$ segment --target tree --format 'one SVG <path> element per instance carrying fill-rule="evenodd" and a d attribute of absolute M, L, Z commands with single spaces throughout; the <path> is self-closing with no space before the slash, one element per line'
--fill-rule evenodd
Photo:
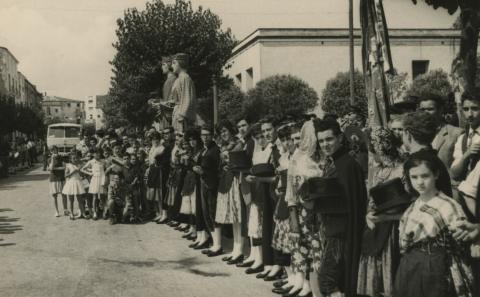
<path fill-rule="evenodd" d="M 339 72 L 334 78 L 327 81 L 326 86 L 322 93 L 322 109 L 327 113 L 333 114 L 339 117 L 343 117 L 352 111 L 352 108 L 360 112 L 362 116 L 366 118 L 367 114 L 367 99 L 365 93 L 365 82 L 362 73 L 357 70 L 354 73 L 354 102 L 353 107 L 350 103 L 350 96 L 349 85 L 350 83 L 349 72 Z"/>
<path fill-rule="evenodd" d="M 441 96 L 445 98 L 445 112 L 449 114 L 454 114 L 456 109 L 455 104 L 454 97 L 452 96 L 453 88 L 449 80 L 447 73 L 441 69 L 436 69 L 424 74 L 417 76 L 413 81 L 408 91 L 408 94 L 415 97 L 423 97 L 427 94 L 433 94 Z"/>
<path fill-rule="evenodd" d="M 151 98 L 150 94 L 162 87 L 161 57 L 181 52 L 186 53 L 190 56 L 190 67 L 189 72 L 196 86 L 197 94 L 199 98 L 205 97 L 212 85 L 212 78 L 222 76 L 222 68 L 229 57 L 236 42 L 233 37 L 230 30 L 221 30 L 221 19 L 208 9 L 199 8 L 194 11 L 190 2 L 183 0 L 176 0 L 172 5 L 166 5 L 160 0 L 147 1 L 145 10 L 139 10 L 132 8 L 125 11 L 123 18 L 117 20 L 117 26 L 116 33 L 118 41 L 113 44 L 117 52 L 111 63 L 113 67 L 113 75 L 110 92 L 112 98 L 106 103 L 115 106 L 106 108 L 105 112 L 108 121 L 119 115 L 133 124 L 140 127 L 151 123 L 154 115 L 148 107 L 147 101 Z"/>
<path fill-rule="evenodd" d="M 480 26 L 480 1 L 476 0 L 424 0 L 427 4 L 433 6 L 435 10 L 440 7 L 447 9 L 450 14 L 454 13 L 460 8 L 460 17 L 454 25 L 461 30 L 460 50 L 456 57 L 452 63 L 452 68 L 451 73 L 454 85 L 453 87 L 456 92 L 462 93 L 465 91 L 473 89 L 475 85 L 476 73 L 478 38 Z M 416 4 L 418 0 L 411 0 Z"/>
<path fill-rule="evenodd" d="M 243 105 L 243 114 L 251 120 L 256 121 L 265 116 L 271 117 L 279 119 L 287 115 L 295 116 L 309 112 L 311 112 L 318 102 L 318 96 L 314 89 L 301 79 L 291 75 L 274 75 L 258 82 L 256 86 L 247 93 L 247 97 Z M 237 106 L 237 102 L 233 105 Z"/>

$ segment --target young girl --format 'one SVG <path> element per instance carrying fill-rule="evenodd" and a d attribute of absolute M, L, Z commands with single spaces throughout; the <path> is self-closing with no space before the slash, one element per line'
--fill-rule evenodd
<path fill-rule="evenodd" d="M 85 218 L 85 208 L 83 196 L 85 192 L 80 174 L 79 163 L 79 158 L 78 153 L 71 153 L 70 158 L 70 163 L 67 163 L 65 169 L 65 175 L 66 181 L 62 193 L 68 196 L 70 204 L 70 219 L 73 220 L 76 218 Z M 75 217 L 74 214 L 74 201 L 76 197 L 79 206 L 80 212 L 79 216 Z"/>
<path fill-rule="evenodd" d="M 57 197 L 59 194 L 62 196 L 62 200 L 64 212 L 64 215 L 68 215 L 67 204 L 67 197 L 62 194 L 62 190 L 64 186 L 65 180 L 65 168 L 60 156 L 58 154 L 58 149 L 55 145 L 51 149 L 51 156 L 49 164 L 50 176 L 49 181 L 50 179 L 50 193 L 54 199 L 55 211 L 56 209 L 55 216 L 59 217 Z"/>
<path fill-rule="evenodd" d="M 96 220 L 98 219 L 98 205 L 101 200 L 101 195 L 105 194 L 105 163 L 103 159 L 103 151 L 101 148 L 97 148 L 94 152 L 94 158 L 89 161 L 83 166 L 82 171 L 91 176 L 90 184 L 87 192 L 93 196 L 93 219 Z"/>
<path fill-rule="evenodd" d="M 399 242 L 402 255 L 396 277 L 394 289 L 394 296 L 422 297 L 426 296 L 433 297 L 472 296 L 472 278 L 471 269 L 467 260 L 468 247 L 453 239 L 451 230 L 455 230 L 457 223 L 465 218 L 465 214 L 458 203 L 438 190 L 438 178 L 440 168 L 430 155 L 426 154 L 416 153 L 404 164 L 404 171 L 407 176 L 407 182 L 415 191 L 417 199 L 405 212 L 400 220 L 399 231 Z"/>

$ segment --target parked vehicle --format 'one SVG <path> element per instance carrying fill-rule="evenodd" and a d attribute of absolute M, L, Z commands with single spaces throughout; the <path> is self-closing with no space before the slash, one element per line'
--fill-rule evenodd
<path fill-rule="evenodd" d="M 57 147 L 60 155 L 67 155 L 71 150 L 75 146 L 80 142 L 81 138 L 82 130 L 82 126 L 78 124 L 66 123 L 59 123 L 55 124 L 48 125 L 47 136 L 47 145 L 49 148 L 53 146 Z"/>

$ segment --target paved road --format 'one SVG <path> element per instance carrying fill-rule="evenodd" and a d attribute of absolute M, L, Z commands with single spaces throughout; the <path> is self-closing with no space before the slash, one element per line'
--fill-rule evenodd
<path fill-rule="evenodd" d="M 167 227 L 150 223 L 143 225 L 118 225 L 110 226 L 107 221 L 78 220 L 73 222 L 66 217 L 55 218 L 51 199 L 48 193 L 48 175 L 39 168 L 0 181 L 0 297 L 39 297 L 48 296 L 71 297 L 96 296 L 107 297 L 160 296 L 197 297 L 273 296 L 270 285 L 245 274 L 240 269 L 223 264 L 220 258 L 208 258 L 186 247 L 188 242 L 180 238 L 181 234 Z"/>

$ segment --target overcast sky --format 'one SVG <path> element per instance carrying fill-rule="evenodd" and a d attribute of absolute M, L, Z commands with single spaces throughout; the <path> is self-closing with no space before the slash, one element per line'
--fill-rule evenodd
<path fill-rule="evenodd" d="M 109 62 L 115 53 L 111 45 L 115 38 L 116 19 L 122 16 L 125 9 L 131 7 L 144 8 L 146 0 L 0 0 L 0 46 L 8 47 L 20 62 L 19 69 L 41 92 L 76 99 L 83 99 L 88 95 L 105 94 L 109 89 L 111 73 Z M 240 40 L 259 27 L 346 27 L 348 23 L 348 0 L 192 0 L 194 6 L 201 5 L 212 10 L 222 18 L 224 27 L 230 27 L 236 38 Z M 455 18 L 447 14 L 445 10 L 433 10 L 421 1 L 416 7 L 411 0 L 383 0 L 389 28 L 450 28 Z M 355 21 L 358 26 L 358 0 L 354 0 Z M 163 1 L 169 3 L 174 1 Z"/>

